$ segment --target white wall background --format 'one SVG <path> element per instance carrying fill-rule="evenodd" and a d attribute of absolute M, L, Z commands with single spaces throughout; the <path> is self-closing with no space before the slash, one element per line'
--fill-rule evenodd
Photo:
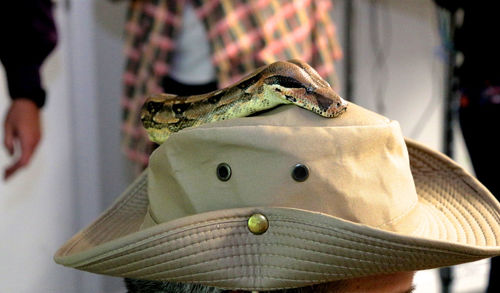
<path fill-rule="evenodd" d="M 113 4 L 108 1 L 69 0 L 58 4 L 57 19 L 60 32 L 60 42 L 57 49 L 46 62 L 44 69 L 44 79 L 49 92 L 48 103 L 44 110 L 44 137 L 32 164 L 8 182 L 0 182 L 0 262 L 0 292 L 125 292 L 120 279 L 97 276 L 61 267 L 53 263 L 52 254 L 69 237 L 92 220 L 122 191 L 126 184 L 126 165 L 120 153 L 119 136 L 122 59 L 122 31 L 127 1 Z M 355 42 L 354 74 L 356 103 L 373 110 L 377 110 L 377 99 L 383 97 L 385 115 L 400 122 L 404 133 L 437 149 L 441 149 L 441 137 L 443 106 L 442 100 L 444 74 L 442 61 L 436 53 L 440 41 L 437 32 L 435 8 L 430 0 L 377 0 L 373 7 L 370 0 L 334 0 L 337 8 L 335 14 L 341 40 L 344 19 L 342 14 L 345 1 L 353 1 L 356 10 L 354 30 Z M 458 267 L 454 292 L 480 292 L 486 281 L 487 261 Z M 438 292 L 437 274 L 435 270 L 418 273 L 416 277 L 417 292 Z M 385 66 L 375 66 L 373 31 L 378 32 L 380 47 L 386 55 Z M 3 76 L 0 71 L 0 110 L 4 113 L 9 102 Z M 469 166 L 460 136 L 457 136 L 458 161 Z M 10 162 L 3 147 L 0 152 L 0 167 L 5 167 Z M 374 10 L 378 14 L 379 26 L 374 30 L 369 17 Z M 338 65 L 342 81 L 342 61 Z"/>

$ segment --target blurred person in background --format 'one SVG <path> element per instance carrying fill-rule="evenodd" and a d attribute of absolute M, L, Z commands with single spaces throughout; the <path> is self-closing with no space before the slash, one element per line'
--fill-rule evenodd
<path fill-rule="evenodd" d="M 498 199 L 500 195 L 500 181 L 498 177 L 498 167 L 500 163 L 500 156 L 498 152 L 500 144 L 494 136 L 500 124 L 500 40 L 494 34 L 500 26 L 498 22 L 498 13 L 500 5 L 497 1 L 434 0 L 438 5 L 449 10 L 453 13 L 459 9 L 463 9 L 463 23 L 459 24 L 454 34 L 454 48 L 464 61 L 456 64 L 454 75 L 458 78 L 460 99 L 459 118 L 463 135 L 476 176 Z M 491 266 L 487 293 L 500 292 L 500 257 L 493 257 L 491 261 Z"/>
<path fill-rule="evenodd" d="M 310 64 L 336 89 L 337 84 L 334 63 L 342 55 L 332 18 L 333 5 L 331 0 L 272 0 L 250 1 L 246 0 L 230 1 L 217 0 L 213 1 L 199 0 L 193 1 L 152 0 L 148 1 L 132 1 L 129 8 L 126 29 L 126 66 L 124 76 L 123 119 L 123 142 L 122 146 L 127 157 L 135 163 L 139 172 L 147 165 L 149 155 L 156 146 L 150 141 L 143 129 L 140 119 L 140 110 L 145 98 L 149 95 L 163 92 L 180 95 L 190 95 L 206 93 L 229 85 L 260 66 L 271 63 L 277 60 L 300 59 Z"/>
<path fill-rule="evenodd" d="M 0 28 L 2 39 L 0 47 L 0 60 L 5 70 L 8 88 L 11 99 L 4 122 L 4 135 L 3 142 L 9 154 L 14 160 L 4 171 L 4 179 L 8 179 L 21 168 L 29 164 L 41 138 L 41 119 L 40 110 L 45 103 L 46 93 L 42 85 L 40 74 L 41 65 L 56 45 L 57 40 L 56 29 L 53 17 L 52 0 L 17 0 L 15 1 L 6 1 L 0 10 Z"/>

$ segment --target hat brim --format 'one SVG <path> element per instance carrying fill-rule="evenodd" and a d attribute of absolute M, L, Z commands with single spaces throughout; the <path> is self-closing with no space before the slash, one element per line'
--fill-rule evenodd
<path fill-rule="evenodd" d="M 474 178 L 447 157 L 412 140 L 406 139 L 412 172 L 419 200 L 414 209 L 420 221 L 417 229 L 408 234 L 402 234 L 355 223 L 320 213 L 283 207 L 260 207 L 220 210 L 198 214 L 159 224 L 141 230 L 141 225 L 148 213 L 147 172 L 143 173 L 101 217 L 73 237 L 56 252 L 55 261 L 63 265 L 95 273 L 132 278 L 197 283 L 229 289 L 256 290 L 267 290 L 298 287 L 337 280 L 402 271 L 412 271 L 459 264 L 500 254 L 500 206 L 488 190 Z M 262 213 L 268 218 L 270 225 L 266 233 L 257 236 L 248 231 L 247 220 L 253 213 Z"/>

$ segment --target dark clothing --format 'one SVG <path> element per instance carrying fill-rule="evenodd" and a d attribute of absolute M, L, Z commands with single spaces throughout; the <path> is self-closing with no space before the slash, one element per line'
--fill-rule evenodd
<path fill-rule="evenodd" d="M 40 72 L 40 68 L 44 60 L 54 48 L 57 40 L 56 29 L 53 17 L 52 6 L 52 0 L 17 0 L 13 1 L 5 1 L 0 9 L 0 35 L 2 39 L 0 47 L 0 60 L 4 66 L 7 77 L 7 82 L 10 95 L 12 99 L 23 98 L 27 98 L 33 100 L 41 108 L 44 104 L 46 95 L 41 83 Z"/>
<path fill-rule="evenodd" d="M 204 84 L 190 85 L 179 82 L 173 79 L 167 76 L 162 79 L 162 88 L 165 93 L 175 94 L 176 95 L 181 96 L 198 95 L 208 93 L 217 90 L 217 83 L 218 82 L 214 81 Z"/>
<path fill-rule="evenodd" d="M 463 64 L 456 69 L 456 74 L 459 79 L 460 87 L 479 90 L 489 85 L 500 85 L 500 39 L 497 35 L 498 28 L 500 28 L 500 24 L 498 20 L 500 13 L 500 1 L 480 0 L 473 1 L 467 0 L 434 0 L 437 4 L 451 11 L 455 11 L 459 8 L 464 9 L 464 18 L 462 26 L 458 27 L 455 33 L 454 43 L 455 49 L 463 54 L 464 58 Z"/>
<path fill-rule="evenodd" d="M 498 167 L 500 164 L 500 141 L 497 137 L 497 130 L 500 124 L 500 104 L 485 104 L 481 105 L 469 105 L 460 108 L 460 124 L 465 142 L 478 180 L 484 184 L 498 199 L 500 195 L 500 182 L 498 176 Z M 500 292 L 500 257 L 492 257 L 491 264 L 488 288 L 486 292 L 489 293 Z M 469 99 L 481 99 L 481 97 L 469 97 Z"/>
<path fill-rule="evenodd" d="M 498 177 L 498 166 L 500 166 L 500 140 L 498 140 L 498 134 L 497 130 L 500 125 L 500 104 L 494 104 L 490 103 L 477 106 L 471 105 L 461 107 L 459 111 L 460 124 L 464 138 L 476 176 L 497 198 L 500 196 L 500 181 Z M 484 97 L 469 97 L 472 99 L 484 99 Z M 491 91 L 489 88 L 487 91 Z"/>
<path fill-rule="evenodd" d="M 454 43 L 455 49 L 463 54 L 464 58 L 463 64 L 458 64 L 454 73 L 458 78 L 461 95 L 459 115 L 460 125 L 476 176 L 493 194 L 496 198 L 500 200 L 500 181 L 497 174 L 500 161 L 500 143 L 496 136 L 500 125 L 500 39 L 496 35 L 500 25 L 498 21 L 500 2 L 496 1 L 479 0 L 475 1 L 465 0 L 434 0 L 437 4 L 453 12 L 460 8 L 464 10 L 464 18 L 463 23 L 455 32 Z M 493 257 L 491 261 L 491 266 L 487 293 L 500 292 L 500 257 Z"/>

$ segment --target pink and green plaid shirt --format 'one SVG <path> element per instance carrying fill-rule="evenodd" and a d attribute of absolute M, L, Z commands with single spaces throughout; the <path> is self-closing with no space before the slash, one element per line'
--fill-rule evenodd
<path fill-rule="evenodd" d="M 332 18 L 333 5 L 331 0 L 191 0 L 196 13 L 206 29 L 211 50 L 211 56 L 219 86 L 225 87 L 237 81 L 258 67 L 275 61 L 296 58 L 308 62 L 333 86 L 337 85 L 334 63 L 342 55 Z M 169 74 L 169 65 L 173 57 L 175 46 L 174 38 L 181 28 L 184 3 L 189 0 L 135 0 L 130 5 L 126 27 L 126 43 L 125 52 L 127 60 L 124 76 L 123 119 L 123 148 L 127 157 L 143 167 L 147 165 L 149 155 L 154 147 L 148 138 L 140 121 L 140 110 L 146 96 L 163 91 L 161 85 L 163 77 Z"/>

